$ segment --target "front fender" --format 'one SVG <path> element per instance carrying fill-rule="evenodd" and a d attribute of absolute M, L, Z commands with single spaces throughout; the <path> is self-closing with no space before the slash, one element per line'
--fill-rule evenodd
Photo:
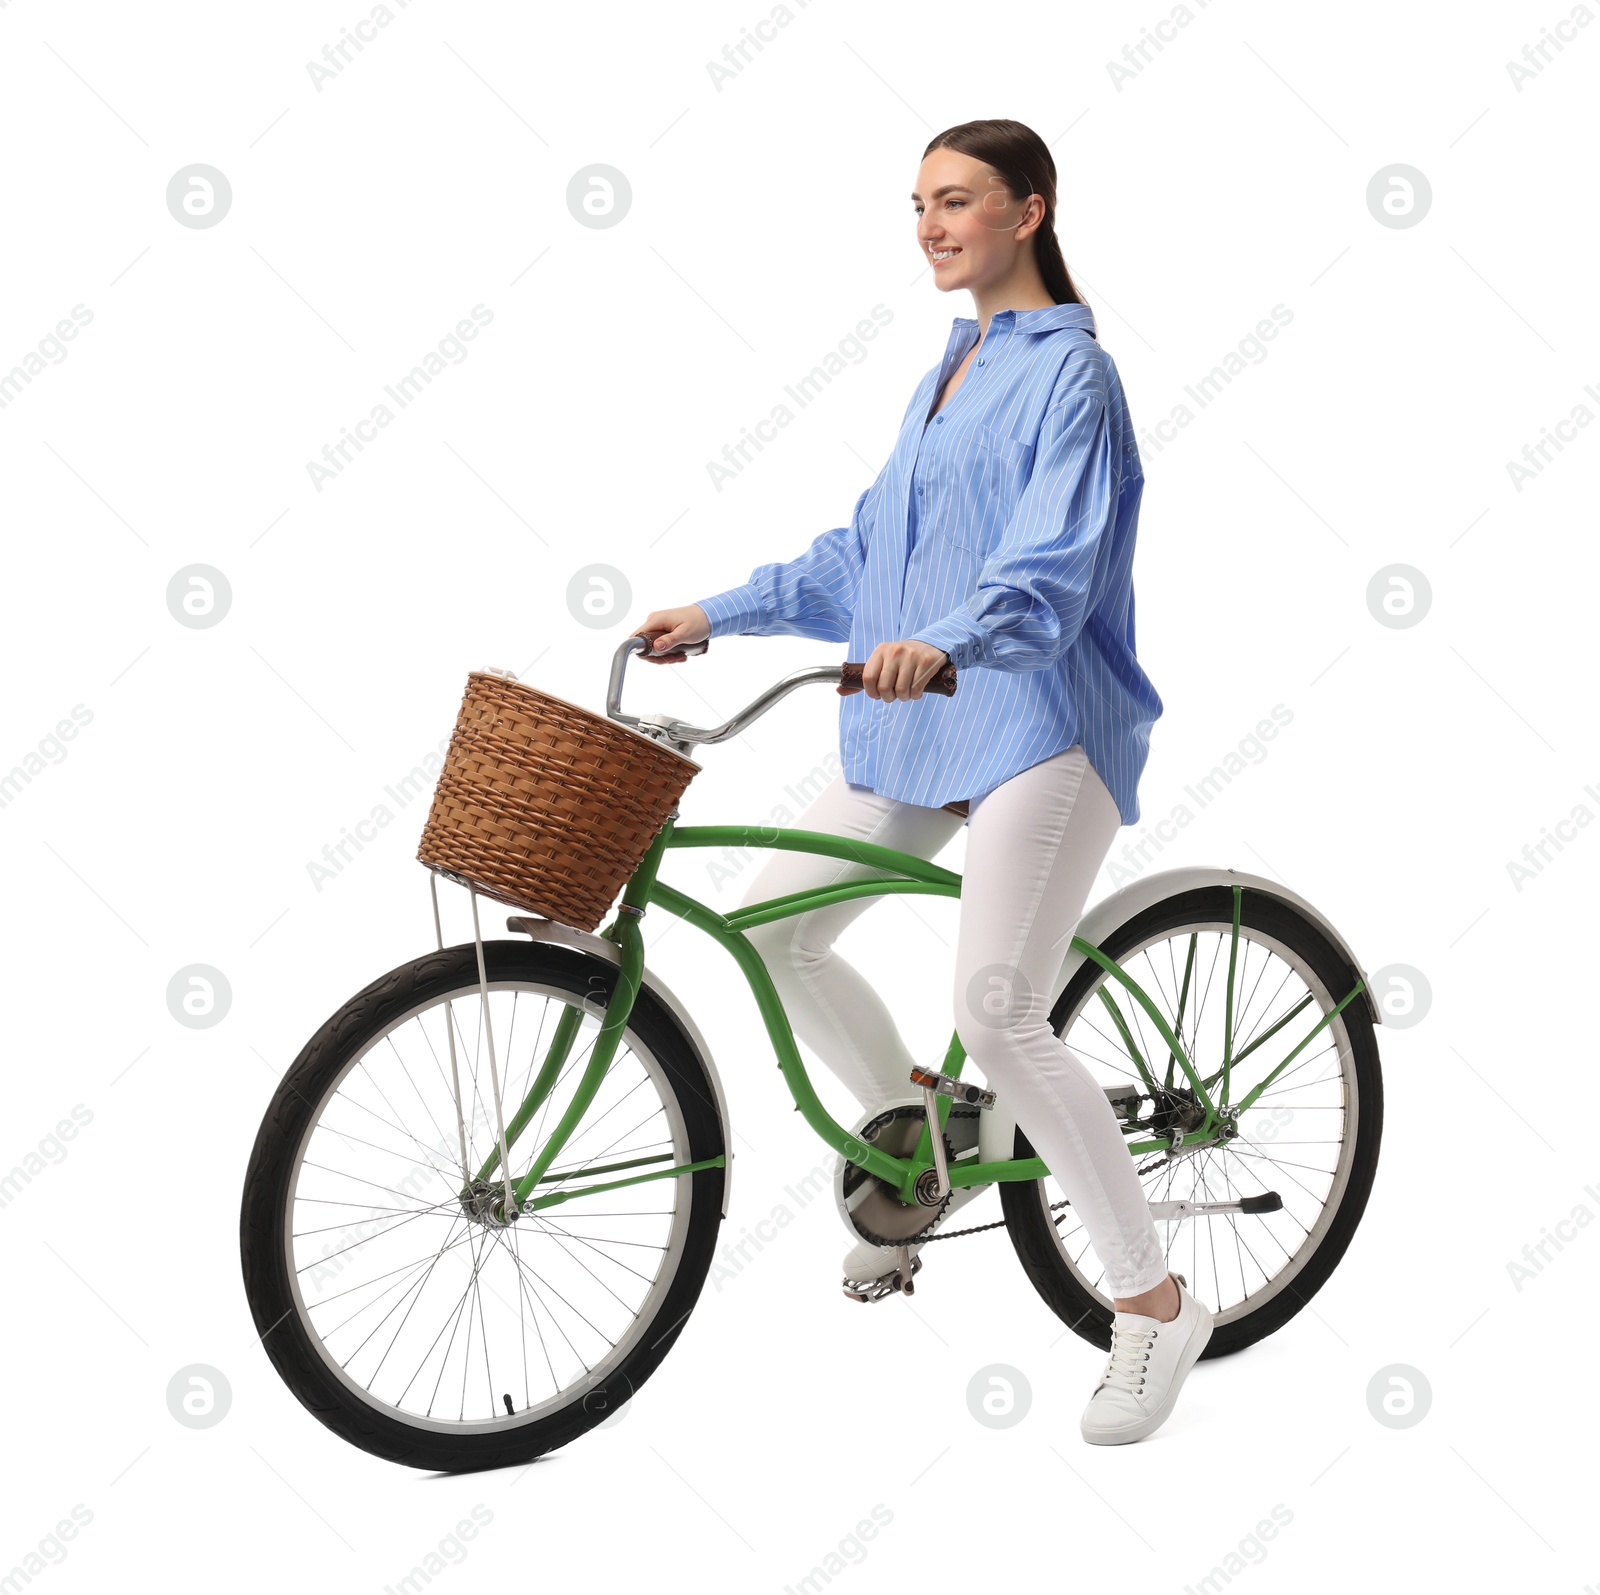
<path fill-rule="evenodd" d="M 670 1010 L 698 1055 L 713 1088 L 725 1154 L 721 1217 L 727 1218 L 733 1156 L 730 1121 L 724 1089 L 709 1048 L 699 1028 L 681 1001 L 654 973 L 645 970 L 641 982 Z M 600 936 L 540 916 L 510 916 L 506 922 L 507 928 L 538 941 L 557 943 L 590 953 L 620 967 L 621 955 L 616 944 Z"/>
<path fill-rule="evenodd" d="M 1366 972 L 1342 935 L 1313 904 L 1283 884 L 1254 874 L 1216 866 L 1194 865 L 1162 871 L 1133 881 L 1086 910 L 1074 935 L 1099 948 L 1121 927 L 1153 905 L 1171 897 L 1204 887 L 1240 885 L 1290 904 L 1321 930 L 1363 984 L 1361 998 L 1374 1024 L 1383 1023 L 1381 1010 L 1372 995 Z M 980 1156 L 984 1161 L 1013 1157 L 1015 1119 L 1000 1097 L 993 1108 L 981 1115 Z M 1086 955 L 1070 948 L 1049 993 L 1050 1010 L 1086 960 Z"/>

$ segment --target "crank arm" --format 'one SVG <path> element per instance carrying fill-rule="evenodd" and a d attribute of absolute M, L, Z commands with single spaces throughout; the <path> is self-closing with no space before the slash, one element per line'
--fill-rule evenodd
<path fill-rule="evenodd" d="M 976 1106 L 980 1109 L 992 1109 L 996 1100 L 994 1092 L 946 1074 L 918 1066 L 911 1069 L 910 1080 L 921 1087 L 927 1119 L 934 1167 L 928 1199 L 933 1202 L 941 1201 L 952 1189 L 937 1100 L 941 1094 L 963 1103 Z M 906 1292 L 911 1293 L 908 1282 Z"/>

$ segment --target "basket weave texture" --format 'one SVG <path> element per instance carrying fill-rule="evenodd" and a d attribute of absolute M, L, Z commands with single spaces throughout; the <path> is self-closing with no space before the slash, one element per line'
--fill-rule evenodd
<path fill-rule="evenodd" d="M 595 930 L 701 765 L 624 726 L 538 689 L 483 672 L 471 672 L 416 856 L 428 867 L 447 870 L 489 898 L 585 930 Z"/>

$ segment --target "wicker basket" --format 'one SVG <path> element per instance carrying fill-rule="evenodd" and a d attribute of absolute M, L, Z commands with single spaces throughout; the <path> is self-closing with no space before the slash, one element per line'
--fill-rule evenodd
<path fill-rule="evenodd" d="M 441 869 L 495 900 L 588 931 L 596 929 L 701 765 L 644 735 L 548 693 L 489 673 L 471 672 L 416 857 L 430 868 Z"/>

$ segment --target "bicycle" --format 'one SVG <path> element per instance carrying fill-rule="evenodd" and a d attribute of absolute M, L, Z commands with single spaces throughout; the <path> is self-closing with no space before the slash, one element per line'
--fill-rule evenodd
<path fill-rule="evenodd" d="M 890 893 L 960 896 L 960 875 L 910 854 L 827 834 L 770 825 L 678 825 L 675 801 L 599 934 L 532 913 L 506 919 L 518 939 L 483 940 L 475 881 L 455 870 L 429 867 L 437 950 L 391 970 L 349 1000 L 310 1039 L 272 1097 L 249 1161 L 240 1219 L 246 1295 L 264 1348 L 292 1392 L 324 1424 L 361 1449 L 410 1466 L 452 1472 L 522 1463 L 571 1441 L 614 1414 L 659 1366 L 698 1300 L 728 1208 L 731 1168 L 727 1101 L 704 1034 L 676 996 L 645 967 L 640 918 L 651 907 L 682 917 L 729 953 L 752 989 L 781 1073 L 803 1119 L 839 1157 L 834 1199 L 856 1231 L 904 1248 L 935 1224 L 956 1186 L 995 1184 L 1012 1247 L 1043 1301 L 1083 1338 L 1106 1350 L 1113 1311 L 1085 1236 L 1002 1099 L 960 1077 L 966 1054 L 955 1032 L 937 1068 L 916 1070 L 904 1105 L 848 1130 L 819 1101 L 749 927 L 849 898 Z M 1205 1357 L 1234 1353 L 1282 1327 L 1321 1289 L 1349 1245 L 1371 1189 L 1381 1133 L 1380 1011 L 1353 951 L 1311 903 L 1266 877 L 1198 865 L 1145 875 L 1085 911 L 1052 992 L 1051 1026 L 1101 1076 L 1168 1248 L 1217 1319 Z M 793 848 L 853 862 L 855 878 L 720 913 L 657 877 L 672 849 Z M 612 659 L 606 718 L 679 754 L 731 739 L 790 692 L 812 682 L 859 690 L 859 663 L 795 670 L 716 729 L 621 712 L 625 668 L 647 640 L 631 636 Z M 445 947 L 437 893 L 440 875 L 470 888 L 474 940 Z M 951 667 L 928 690 L 955 691 Z M 914 1289 L 902 1249 L 899 1288 Z"/>

